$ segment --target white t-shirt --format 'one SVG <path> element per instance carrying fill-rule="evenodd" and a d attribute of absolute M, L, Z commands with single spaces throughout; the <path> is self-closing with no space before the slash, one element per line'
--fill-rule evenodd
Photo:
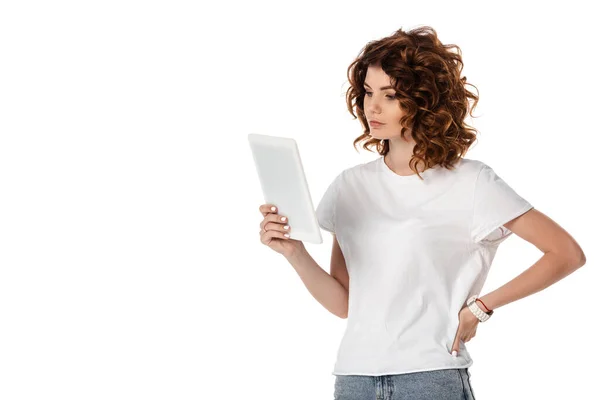
<path fill-rule="evenodd" d="M 422 182 L 417 175 L 401 176 L 392 171 L 379 156 L 376 160 L 345 169 L 329 185 L 316 209 L 319 225 L 325 230 L 335 233 L 345 259 L 349 277 L 349 306 L 346 330 L 339 347 L 333 375 L 366 375 L 375 376 L 432 370 L 470 367 L 473 362 L 462 340 L 457 358 L 451 352 L 459 321 L 458 315 L 471 295 L 479 296 L 498 246 L 513 233 L 502 225 L 534 207 L 521 197 L 488 166 L 481 161 L 462 158 L 452 171 L 438 165 L 421 173 Z"/>

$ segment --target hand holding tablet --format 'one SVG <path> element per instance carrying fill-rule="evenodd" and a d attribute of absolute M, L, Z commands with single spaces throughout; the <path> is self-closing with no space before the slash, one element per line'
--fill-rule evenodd
<path fill-rule="evenodd" d="M 259 209 L 264 218 L 260 225 L 261 242 L 277 252 L 288 258 L 298 251 L 301 251 L 304 247 L 303 242 L 297 240 L 291 239 L 289 233 L 291 229 L 288 218 L 277 213 L 277 207 L 271 204 L 262 204 Z"/>

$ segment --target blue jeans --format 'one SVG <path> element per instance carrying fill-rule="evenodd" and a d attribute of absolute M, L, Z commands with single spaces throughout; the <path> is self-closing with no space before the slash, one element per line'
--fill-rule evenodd
<path fill-rule="evenodd" d="M 470 384 L 470 373 L 467 368 L 458 368 L 456 369 L 446 369 L 391 375 L 376 376 L 358 375 L 336 375 L 334 394 L 334 400 L 475 400 L 474 394 Z"/>

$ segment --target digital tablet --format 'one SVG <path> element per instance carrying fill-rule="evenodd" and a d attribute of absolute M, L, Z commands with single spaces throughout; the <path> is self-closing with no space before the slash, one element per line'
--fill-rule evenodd
<path fill-rule="evenodd" d="M 262 190 L 265 204 L 272 204 L 278 207 L 277 213 L 284 216 L 288 217 L 290 228 L 290 238 L 302 241 L 319 244 L 323 242 L 315 211 L 296 142 L 291 138 L 250 133 L 248 138 Z"/>

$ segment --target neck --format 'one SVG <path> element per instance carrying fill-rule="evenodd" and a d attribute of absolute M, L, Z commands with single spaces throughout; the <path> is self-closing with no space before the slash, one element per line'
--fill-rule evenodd
<path fill-rule="evenodd" d="M 389 139 L 389 151 L 384 158 L 384 161 L 392 171 L 399 175 L 412 175 L 416 173 L 410 169 L 410 161 L 412 157 L 415 144 L 416 144 L 412 138 L 408 139 L 403 139 L 399 137 Z M 417 170 L 422 173 L 425 169 L 423 164 L 420 161 L 417 165 Z"/>

